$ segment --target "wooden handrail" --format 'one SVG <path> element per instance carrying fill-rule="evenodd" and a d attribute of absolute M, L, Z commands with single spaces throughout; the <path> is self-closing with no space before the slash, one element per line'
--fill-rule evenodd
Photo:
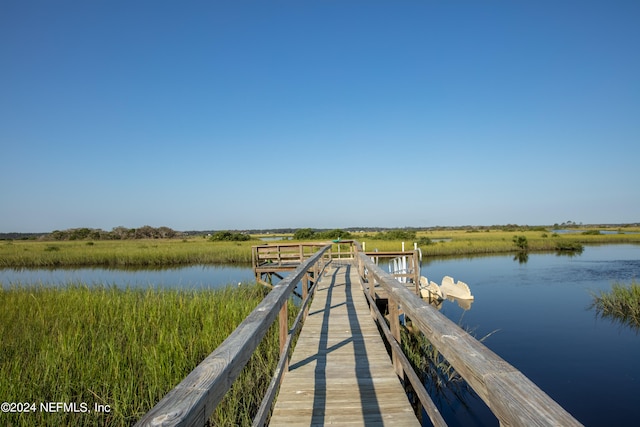
<path fill-rule="evenodd" d="M 271 381 L 252 424 L 253 427 L 259 427 L 264 426 L 266 420 L 270 413 L 271 408 L 283 376 L 288 367 L 288 355 L 292 347 L 294 338 L 298 330 L 308 314 L 308 308 L 318 285 L 318 280 L 317 278 L 312 286 L 308 291 L 307 295 L 305 295 L 301 305 L 300 310 L 288 332 L 286 339 L 280 353 L 280 358 Z"/>
<path fill-rule="evenodd" d="M 385 318 L 376 305 L 370 288 L 368 289 L 363 289 L 373 315 L 372 316 L 377 322 L 387 341 L 392 352 L 393 357 L 400 365 L 403 372 L 411 384 L 417 396 L 430 419 L 434 427 L 444 427 L 447 425 L 440 412 L 426 390 L 420 379 L 413 368 L 410 362 L 402 350 L 401 346 L 387 324 Z M 399 376 L 403 376 L 401 372 Z"/>
<path fill-rule="evenodd" d="M 546 426 L 550 425 L 577 426 L 581 425 L 575 418 L 519 371 L 420 298 L 372 262 L 365 253 L 357 253 L 358 270 L 363 276 L 366 267 L 370 291 L 376 282 L 387 291 L 390 307 L 399 305 L 412 322 L 447 360 L 485 402 L 502 425 Z M 392 316 L 390 322 L 398 322 L 397 316 Z"/>
<path fill-rule="evenodd" d="M 301 262 L 305 259 L 310 257 L 318 250 L 326 246 L 328 243 L 313 243 L 304 242 L 300 243 L 281 243 L 257 245 L 252 247 L 252 267 L 255 268 L 270 262 L 275 262 L 279 263 L 283 261 L 292 262 Z"/>
<path fill-rule="evenodd" d="M 273 289 L 225 341 L 221 344 L 183 380 L 138 421 L 137 426 L 183 426 L 204 425 L 242 370 L 287 302 L 297 284 L 317 262 L 323 259 L 323 255 L 332 246 L 326 245 L 319 250 L 276 285 Z"/>

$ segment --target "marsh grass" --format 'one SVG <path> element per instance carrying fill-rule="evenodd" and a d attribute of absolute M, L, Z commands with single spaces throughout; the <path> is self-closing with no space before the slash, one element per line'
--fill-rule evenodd
<path fill-rule="evenodd" d="M 61 288 L 37 287 L 15 287 L 0 290 L 0 337 L 0 395 L 3 401 L 26 402 L 87 402 L 92 409 L 94 404 L 110 405 L 111 413 L 50 413 L 0 414 L 3 425 L 25 426 L 40 425 L 93 425 L 124 426 L 132 424 L 150 409 L 228 336 L 262 299 L 266 291 L 262 286 L 245 284 L 216 290 L 135 290 L 74 284 Z M 211 420 L 213 425 L 247 425 L 259 404 L 278 358 L 278 331 L 273 326 L 230 392 L 216 410 Z"/>
<path fill-rule="evenodd" d="M 61 241 L 54 244 L 50 242 L 26 241 L 0 242 L 0 267 L 30 267 L 93 266 L 125 267 L 130 266 L 162 266 L 196 264 L 231 263 L 251 264 L 251 246 L 256 242 L 213 242 L 200 238 L 179 240 L 173 239 L 98 241 L 90 245 L 83 241 Z"/>
<path fill-rule="evenodd" d="M 161 239 L 98 241 L 94 242 L 78 241 L 8 241 L 0 242 L 0 268 L 34 268 L 72 266 L 97 266 L 120 267 L 139 266 L 143 267 L 225 263 L 251 264 L 251 246 L 256 245 L 257 241 L 233 242 L 212 242 L 201 237 L 186 239 Z M 424 256 L 443 256 L 477 254 L 513 253 L 520 249 L 513 242 L 514 231 L 491 230 L 480 232 L 470 232 L 466 230 L 419 231 L 414 240 L 405 242 L 406 250 L 412 250 L 414 241 L 418 242 Z M 552 234 L 538 230 L 517 231 L 518 235 L 527 239 L 527 251 L 575 251 L 583 244 L 640 243 L 640 234 Z M 403 245 L 401 240 L 377 240 L 366 234 L 354 233 L 354 238 L 366 244 L 367 251 L 399 251 Z M 449 241 L 437 241 L 445 238 Z"/>
<path fill-rule="evenodd" d="M 454 230 L 418 232 L 415 241 L 424 241 L 419 246 L 424 256 L 447 256 L 481 254 L 514 253 L 521 249 L 513 242 L 514 231 L 491 230 L 481 232 L 470 232 L 463 230 Z M 532 231 L 517 231 L 517 235 L 526 238 L 528 252 L 545 251 L 579 251 L 583 244 L 634 243 L 640 243 L 640 234 L 567 234 L 554 236 L 550 233 L 536 230 Z M 366 251 L 397 251 L 401 249 L 402 241 L 392 241 L 374 240 L 356 236 L 355 238 L 366 243 Z M 413 241 L 405 241 L 405 250 L 413 250 Z M 439 241 L 443 239 L 447 241 Z"/>
<path fill-rule="evenodd" d="M 630 327 L 637 331 L 640 331 L 640 285 L 637 281 L 633 280 L 628 286 L 620 283 L 613 283 L 610 291 L 601 291 L 597 294 L 593 293 L 593 302 L 590 308 L 595 308 L 597 315 L 603 318 L 608 318 Z"/>
<path fill-rule="evenodd" d="M 411 327 L 409 322 L 409 327 L 401 328 L 402 340 L 401 344 L 404 352 L 416 373 L 432 398 L 441 404 L 454 405 L 466 405 L 469 398 L 477 398 L 477 394 L 438 350 L 426 337 L 423 333 Z M 417 411 L 420 407 L 417 397 L 410 394 L 414 407 Z M 473 336 L 475 332 L 464 326 L 459 321 L 458 325 Z M 496 330 L 479 339 L 481 343 L 498 331 Z"/>

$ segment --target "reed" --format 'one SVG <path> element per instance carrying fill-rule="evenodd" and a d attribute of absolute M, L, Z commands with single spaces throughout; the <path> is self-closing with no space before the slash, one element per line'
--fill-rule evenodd
<path fill-rule="evenodd" d="M 401 328 L 401 344 L 405 355 L 436 405 L 441 409 L 445 406 L 455 407 L 461 404 L 466 406 L 471 400 L 480 400 L 477 394 L 438 350 L 426 337 L 420 330 L 415 329 L 409 319 L 406 326 Z M 408 396 L 413 406 L 417 416 L 421 416 L 422 407 L 411 386 L 407 385 Z M 462 317 L 457 325 L 475 337 L 475 331 L 466 326 L 462 325 Z M 495 330 L 479 339 L 481 343 L 499 330 Z"/>
<path fill-rule="evenodd" d="M 28 241 L 12 241 L 0 243 L 0 267 L 26 267 L 95 266 L 123 267 L 132 266 L 158 266 L 223 263 L 242 263 L 247 264 L 251 262 L 251 246 L 256 242 L 213 242 L 200 238 L 194 238 L 186 240 L 170 239 L 103 241 L 58 241 L 54 242 Z"/>
<path fill-rule="evenodd" d="M 590 308 L 595 308 L 597 315 L 604 318 L 609 318 L 622 324 L 627 325 L 640 332 L 640 285 L 635 279 L 628 285 L 617 283 L 612 284 L 611 291 L 601 291 L 597 294 L 593 294 L 593 302 Z"/>
<path fill-rule="evenodd" d="M 0 289 L 0 337 L 0 395 L 5 402 L 46 402 L 87 403 L 92 410 L 94 404 L 109 405 L 109 413 L 46 413 L 0 414 L 3 424 L 18 426 L 100 425 L 113 426 L 129 426 L 150 409 L 228 336 L 262 299 L 266 291 L 262 286 L 246 284 L 215 290 L 144 290 L 74 284 L 59 288 L 13 286 L 9 289 Z M 213 425 L 247 425 L 260 402 L 278 358 L 278 335 L 273 327 L 211 419 Z"/>

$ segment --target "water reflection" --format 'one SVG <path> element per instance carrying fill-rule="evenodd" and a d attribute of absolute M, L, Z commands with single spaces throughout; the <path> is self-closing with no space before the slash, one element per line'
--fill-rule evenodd
<path fill-rule="evenodd" d="M 585 425 L 635 425 L 640 412 L 637 406 L 637 380 L 640 376 L 640 333 L 604 318 L 594 321 L 594 312 L 587 309 L 593 301 L 593 292 L 610 289 L 612 283 L 617 281 L 627 284 L 640 277 L 640 245 L 621 244 L 617 245 L 586 245 L 582 254 L 548 253 L 530 253 L 527 263 L 514 262 L 513 255 L 491 256 L 470 256 L 458 258 L 426 258 L 421 273 L 433 277 L 441 277 L 448 274 L 469 283 L 475 297 L 472 310 L 464 310 L 457 304 L 443 300 L 440 312 L 457 324 L 464 314 L 464 323 L 480 338 L 500 329 L 483 342 L 486 346 L 519 370 Z M 438 407 L 450 426 L 498 425 L 481 401 L 467 397 L 465 402 Z M 625 375 L 612 375 L 610 370 L 602 369 L 603 352 L 593 351 L 596 343 L 598 348 L 606 348 L 607 366 L 624 366 Z M 616 411 L 602 411 L 602 407 L 615 407 Z M 604 386 L 608 393 L 601 393 Z"/>
<path fill-rule="evenodd" d="M 516 261 L 518 261 L 519 264 L 524 264 L 528 262 L 529 258 L 529 254 L 526 252 L 519 252 L 514 256 L 513 260 Z"/>
<path fill-rule="evenodd" d="M 475 301 L 472 299 L 462 299 L 451 296 L 447 296 L 446 298 L 440 298 L 433 294 L 422 298 L 427 302 L 435 308 L 441 310 L 445 301 L 456 303 L 462 310 L 466 311 L 471 309 L 472 303 Z"/>
<path fill-rule="evenodd" d="M 576 249 L 568 250 L 556 250 L 555 255 L 561 257 L 559 256 L 574 257 L 579 256 L 583 253 L 584 249 L 585 248 L 581 246 L 579 247 L 574 248 Z"/>
<path fill-rule="evenodd" d="M 601 291 L 592 295 L 593 301 L 588 308 L 594 310 L 596 319 L 607 319 L 613 323 L 634 331 L 637 335 L 640 331 L 640 306 L 637 304 L 640 299 L 640 285 L 634 280 L 628 286 L 620 283 L 614 283 L 610 291 Z"/>
<path fill-rule="evenodd" d="M 559 249 L 555 251 L 555 255 L 559 257 L 568 257 L 570 258 L 579 256 L 584 252 L 584 247 L 576 247 L 569 250 L 565 249 Z M 512 261 L 516 261 L 520 264 L 526 264 L 529 260 L 529 252 L 525 251 L 522 251 L 515 254 Z"/>
<path fill-rule="evenodd" d="M 70 283 L 81 283 L 89 285 L 114 285 L 120 287 L 151 287 L 196 289 L 203 288 L 217 288 L 241 282 L 253 282 L 255 278 L 250 265 L 198 265 L 167 268 L 94 268 L 18 269 L 0 269 L 0 284 L 5 287 L 15 285 L 30 286 L 34 285 L 53 286 L 63 286 Z"/>

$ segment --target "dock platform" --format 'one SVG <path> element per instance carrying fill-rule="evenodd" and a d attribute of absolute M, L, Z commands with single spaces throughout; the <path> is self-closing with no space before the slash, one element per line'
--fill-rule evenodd
<path fill-rule="evenodd" d="M 270 423 L 271 426 L 317 426 L 330 424 L 378 426 L 388 425 L 419 426 L 418 420 L 396 373 L 376 325 L 371 316 L 369 307 L 362 290 L 356 267 L 348 262 L 334 262 L 327 269 L 318 283 L 318 288 L 280 389 Z"/>

